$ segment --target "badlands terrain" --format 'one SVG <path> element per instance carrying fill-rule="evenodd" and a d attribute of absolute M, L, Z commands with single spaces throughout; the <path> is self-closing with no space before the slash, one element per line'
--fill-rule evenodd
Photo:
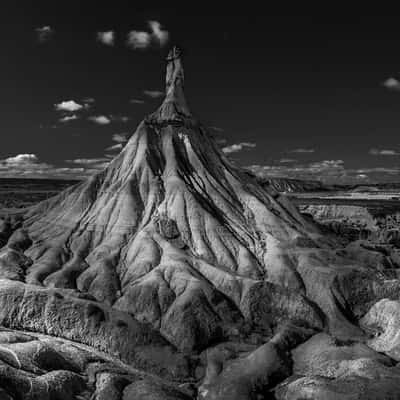
<path fill-rule="evenodd" d="M 173 49 L 167 58 L 166 95 L 160 107 L 141 122 L 120 154 L 102 171 L 83 182 L 30 182 L 29 190 L 18 181 L 3 181 L 0 190 L 2 203 L 0 227 L 0 399 L 154 400 L 197 399 L 211 400 L 400 399 L 400 256 L 398 232 L 399 215 L 397 194 L 373 199 L 356 190 L 356 199 L 309 182 L 303 190 L 301 182 L 258 179 L 235 165 L 221 152 L 202 123 L 193 116 L 184 97 L 184 74 L 179 49 Z"/>

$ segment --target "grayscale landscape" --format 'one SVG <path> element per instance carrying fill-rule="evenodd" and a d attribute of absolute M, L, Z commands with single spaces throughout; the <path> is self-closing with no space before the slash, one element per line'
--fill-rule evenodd
<path fill-rule="evenodd" d="M 203 122 L 191 108 L 197 102 L 186 88 L 197 77 L 190 71 L 191 55 L 170 44 L 164 62 L 152 66 L 164 80 L 165 90 L 144 90 L 158 105 L 142 115 L 133 132 L 113 135 L 114 143 L 103 157 L 78 158 L 78 153 L 62 167 L 41 161 L 35 153 L 23 153 L 2 159 L 0 169 L 0 400 L 391 400 L 400 399 L 400 181 L 395 167 L 345 168 L 343 160 L 305 161 L 296 167 L 281 167 L 296 161 L 285 157 L 279 165 L 244 165 L 231 154 L 257 146 L 247 141 L 228 145 L 221 135 L 222 129 Z M 148 21 L 148 31 L 130 31 L 127 43 L 133 50 L 167 46 L 168 32 L 156 21 Z M 95 100 L 86 98 L 81 105 L 71 100 L 54 104 L 60 126 L 79 120 L 95 106 Z M 130 117 L 115 114 L 94 116 L 84 117 L 100 131 L 103 125 L 128 123 Z M 98 45 L 113 47 L 116 41 L 114 31 L 97 32 Z M 51 40 L 54 30 L 45 26 L 36 30 L 40 46 Z M 303 147 L 286 153 L 310 156 L 315 150 Z M 380 182 L 367 174 L 388 173 Z M 210 86 L 206 97 L 218 96 L 217 89 Z M 78 129 L 67 140 L 82 140 Z M 100 136 L 91 141 L 87 152 L 101 140 Z M 392 157 L 398 155 L 394 150 L 383 150 Z M 141 98 L 129 103 L 142 106 Z M 371 149 L 371 158 L 379 151 Z"/>

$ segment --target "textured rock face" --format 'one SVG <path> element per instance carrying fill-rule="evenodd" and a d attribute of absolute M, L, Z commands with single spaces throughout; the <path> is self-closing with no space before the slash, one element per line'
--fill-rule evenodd
<path fill-rule="evenodd" d="M 34 373 L 27 378 L 26 371 L 35 367 L 35 360 L 29 360 L 29 367 L 15 364 L 7 349 L 0 354 L 6 364 L 0 384 L 5 396 L 19 399 L 33 381 L 39 394 L 45 384 L 65 389 L 66 397 L 56 394 L 51 398 L 112 399 L 178 399 L 195 398 L 197 389 L 204 399 L 225 399 L 250 400 L 271 397 L 275 385 L 293 374 L 293 358 L 301 367 L 302 383 L 292 379 L 284 382 L 276 393 L 283 398 L 293 399 L 299 385 L 320 385 L 319 398 L 341 389 L 342 380 L 369 365 L 382 364 L 382 377 L 391 385 L 396 374 L 389 362 L 361 346 L 336 352 L 336 342 L 323 342 L 329 356 L 341 358 L 343 364 L 326 366 L 322 363 L 316 370 L 342 371 L 346 377 L 311 372 L 299 361 L 295 348 L 318 331 L 325 331 L 337 340 L 365 340 L 366 334 L 358 321 L 376 301 L 385 298 L 398 299 L 400 281 L 384 265 L 381 257 L 370 258 L 373 250 L 366 248 L 362 258 L 352 248 L 338 249 L 338 243 L 325 237 L 284 197 L 271 188 L 264 188 L 252 177 L 232 164 L 219 150 L 203 125 L 192 116 L 183 94 L 184 75 L 179 50 L 173 50 L 167 60 L 166 97 L 160 108 L 141 123 L 123 150 L 102 172 L 31 208 L 19 212 L 1 223 L 0 278 L 0 324 L 17 330 L 37 332 L 91 346 L 91 353 L 100 350 L 124 362 L 124 374 L 108 368 L 97 372 L 95 381 L 90 379 L 90 369 L 75 371 L 62 361 L 53 345 L 45 357 L 56 360 L 48 368 L 49 377 Z M 146 379 L 135 379 L 126 370 L 138 368 Z M 378 390 L 374 381 L 368 381 L 372 391 Z M 357 372 L 356 379 L 371 379 Z"/>
<path fill-rule="evenodd" d="M 293 367 L 293 376 L 281 383 L 275 390 L 276 398 L 280 400 L 323 399 L 337 400 L 342 399 L 399 399 L 400 380 L 400 371 L 392 359 L 376 352 L 364 344 L 352 342 L 343 343 L 325 334 L 318 334 L 292 351 Z"/>
<path fill-rule="evenodd" d="M 0 399 L 47 400 L 61 400 L 84 399 L 98 400 L 141 399 L 175 399 L 183 400 L 190 398 L 176 386 L 164 384 L 158 379 L 152 376 L 128 367 L 118 361 L 84 346 L 47 336 L 30 333 L 22 333 L 1 328 L 0 333 Z"/>
<path fill-rule="evenodd" d="M 388 244 L 400 248 L 400 211 L 399 207 L 381 207 L 377 209 L 365 206 L 329 204 L 330 205 L 307 205 L 299 207 L 304 214 L 310 214 L 315 220 L 322 225 L 327 227 L 337 234 L 351 241 L 358 240 L 369 240 L 375 243 L 382 244 Z"/>
<path fill-rule="evenodd" d="M 387 299 L 383 299 L 374 305 L 362 319 L 361 324 L 365 327 L 373 332 L 374 336 L 369 342 L 370 347 L 377 351 L 385 353 L 394 359 L 400 362 L 400 302 Z"/>

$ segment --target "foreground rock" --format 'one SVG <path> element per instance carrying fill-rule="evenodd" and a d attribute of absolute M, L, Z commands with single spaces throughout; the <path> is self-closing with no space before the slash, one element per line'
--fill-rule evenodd
<path fill-rule="evenodd" d="M 400 362 L 400 301 L 394 301 L 387 299 L 383 299 L 374 305 L 362 319 L 361 324 L 372 333 L 373 337 L 372 339 L 368 341 L 369 346 L 377 351 L 384 353 L 396 360 Z"/>
<path fill-rule="evenodd" d="M 22 333 L 12 330 L 0 329 L 0 399 L 49 400 L 65 400 L 78 399 L 82 400 L 157 399 L 169 399 L 184 400 L 190 398 L 177 387 L 138 371 L 120 362 L 90 348 L 67 341 L 31 333 Z"/>
<path fill-rule="evenodd" d="M 241 346 L 232 344 L 228 346 L 222 346 L 209 350 L 207 356 L 208 360 L 207 373 L 204 381 L 199 391 L 199 398 L 206 400 L 250 400 L 265 395 L 280 381 L 291 374 L 291 360 L 289 355 L 290 349 L 309 336 L 312 332 L 296 327 L 289 326 L 284 328 L 268 342 L 252 350 L 240 354 Z"/>
<path fill-rule="evenodd" d="M 400 369 L 396 366 L 396 362 L 392 359 L 376 352 L 364 344 L 355 342 L 343 343 L 326 334 L 318 334 L 292 351 L 293 362 L 293 376 L 281 383 L 275 390 L 276 398 L 280 400 L 325 399 L 331 400 L 348 399 L 380 399 L 384 400 L 400 398 Z"/>
<path fill-rule="evenodd" d="M 169 343 L 150 327 L 138 322 L 129 315 L 100 304 L 52 289 L 46 289 L 7 280 L 0 280 L 0 324 L 12 328 L 42 333 L 89 345 L 96 349 L 106 352 L 142 369 L 168 377 L 188 377 L 188 361 L 187 357 L 177 352 Z"/>

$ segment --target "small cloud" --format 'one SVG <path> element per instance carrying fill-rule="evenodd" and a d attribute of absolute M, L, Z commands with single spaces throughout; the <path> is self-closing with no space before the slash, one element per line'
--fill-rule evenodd
<path fill-rule="evenodd" d="M 91 104 L 95 103 L 95 99 L 91 97 L 85 97 L 87 98 L 83 98 L 81 101 L 84 103 Z"/>
<path fill-rule="evenodd" d="M 77 118 L 79 117 L 75 114 L 71 114 L 73 115 L 67 115 L 59 119 L 59 122 L 64 123 L 70 122 L 71 121 L 79 119 Z"/>
<path fill-rule="evenodd" d="M 226 153 L 224 154 L 229 154 L 238 152 L 244 149 L 245 148 L 252 148 L 256 147 L 256 144 L 255 143 L 245 142 L 240 142 L 242 143 L 235 144 L 222 148 L 222 152 Z"/>
<path fill-rule="evenodd" d="M 344 161 L 339 159 L 340 160 L 325 160 L 317 162 L 314 162 L 310 164 L 310 168 L 316 170 L 320 171 L 326 169 L 332 169 L 339 168 L 339 169 L 343 168 Z"/>
<path fill-rule="evenodd" d="M 383 82 L 383 86 L 390 90 L 399 91 L 400 91 L 400 82 L 398 79 L 391 77 L 390 77 Z"/>
<path fill-rule="evenodd" d="M 114 46 L 115 42 L 115 32 L 111 30 L 110 31 L 98 32 L 97 33 L 97 40 L 101 43 L 108 46 Z"/>
<path fill-rule="evenodd" d="M 39 43 L 43 43 L 46 42 L 51 39 L 55 31 L 49 26 L 43 26 L 35 29 Z"/>
<path fill-rule="evenodd" d="M 107 148 L 106 147 L 106 151 L 110 151 L 121 150 L 123 148 L 123 144 L 122 143 L 118 143 L 116 144 L 111 146 Z"/>
<path fill-rule="evenodd" d="M 117 142 L 104 150 L 108 151 L 112 151 L 121 150 L 128 139 L 127 138 L 128 133 L 123 133 L 119 134 L 114 134 L 112 137 L 112 141 Z"/>
<path fill-rule="evenodd" d="M 400 155 L 400 152 L 394 151 L 396 150 L 382 149 L 381 150 L 374 148 L 373 148 L 369 150 L 369 154 L 371 155 L 378 156 L 395 156 Z"/>
<path fill-rule="evenodd" d="M 73 112 L 81 110 L 84 106 L 75 102 L 74 100 L 71 100 L 67 101 L 63 101 L 60 103 L 54 105 L 55 109 L 58 111 L 62 111 Z"/>
<path fill-rule="evenodd" d="M 225 138 L 217 138 L 216 141 L 217 144 L 222 145 L 227 143 L 227 139 Z"/>
<path fill-rule="evenodd" d="M 368 179 L 368 175 L 364 174 L 358 174 L 357 173 L 356 178 L 361 179 Z"/>
<path fill-rule="evenodd" d="M 298 149 L 294 149 L 290 151 L 288 152 L 290 153 L 314 153 L 315 151 L 314 149 L 300 148 L 296 148 Z"/>
<path fill-rule="evenodd" d="M 128 47 L 129 47 L 135 50 L 138 49 L 145 49 L 149 47 L 151 43 L 151 36 L 148 32 L 140 31 L 135 31 L 135 30 L 128 33 L 127 42 Z"/>
<path fill-rule="evenodd" d="M 111 123 L 111 119 L 106 116 L 102 115 L 98 115 L 100 116 L 92 116 L 88 117 L 88 121 L 89 120 L 99 125 L 106 125 Z"/>
<path fill-rule="evenodd" d="M 66 160 L 67 163 L 77 164 L 84 165 L 89 165 L 103 163 L 108 161 L 108 159 L 103 157 L 101 158 L 88 158 L 74 159 Z"/>
<path fill-rule="evenodd" d="M 129 103 L 130 102 L 132 104 L 144 104 L 145 102 L 144 100 L 136 99 L 130 99 Z"/>
<path fill-rule="evenodd" d="M 34 163 L 38 162 L 38 157 L 34 154 L 18 154 L 18 155 L 11 157 L 6 158 L 6 159 L 2 161 L 7 164 L 15 164 L 15 165 L 19 164 L 23 164 Z"/>
<path fill-rule="evenodd" d="M 298 160 L 287 158 L 283 158 L 278 161 L 281 163 L 293 163 L 297 161 Z"/>
<path fill-rule="evenodd" d="M 209 126 L 208 128 L 212 130 L 218 132 L 222 132 L 220 133 L 224 132 L 224 129 L 219 127 L 213 126 Z"/>
<path fill-rule="evenodd" d="M 6 158 L 7 159 L 0 160 L 0 177 L 31 178 L 56 178 L 79 179 L 85 178 L 103 169 L 110 162 L 109 158 L 70 160 L 74 164 L 79 164 L 72 167 L 59 167 L 39 160 L 38 156 L 34 154 L 18 154 L 18 155 Z"/>
<path fill-rule="evenodd" d="M 162 47 L 166 45 L 168 41 L 169 37 L 169 32 L 163 29 L 161 25 L 158 21 L 148 21 L 150 32 L 133 30 L 128 33 L 127 40 L 127 46 L 135 50 L 138 49 L 146 49 L 152 46 Z"/>
<path fill-rule="evenodd" d="M 157 21 L 148 21 L 149 26 L 152 33 L 152 37 L 158 41 L 160 47 L 162 47 L 166 45 L 169 39 L 169 32 L 165 30 L 163 30 L 161 24 Z"/>
<path fill-rule="evenodd" d="M 127 141 L 127 133 L 124 133 L 120 134 L 115 134 L 112 136 L 112 140 L 118 143 L 123 143 Z"/>
<path fill-rule="evenodd" d="M 115 122 L 127 123 L 130 119 L 128 116 L 114 115 L 110 115 L 110 119 Z"/>
<path fill-rule="evenodd" d="M 154 99 L 162 97 L 164 94 L 164 92 L 163 91 L 153 90 L 144 90 L 143 93 L 147 96 Z"/>
<path fill-rule="evenodd" d="M 99 158 L 87 158 L 67 160 L 65 162 L 72 164 L 78 165 L 82 170 L 81 174 L 84 175 L 89 176 L 100 171 L 108 166 L 110 159 L 106 157 L 103 157 Z"/>
<path fill-rule="evenodd" d="M 86 110 L 90 109 L 95 102 L 95 99 L 90 97 L 86 98 L 84 98 L 81 100 L 83 104 L 83 106 Z"/>

